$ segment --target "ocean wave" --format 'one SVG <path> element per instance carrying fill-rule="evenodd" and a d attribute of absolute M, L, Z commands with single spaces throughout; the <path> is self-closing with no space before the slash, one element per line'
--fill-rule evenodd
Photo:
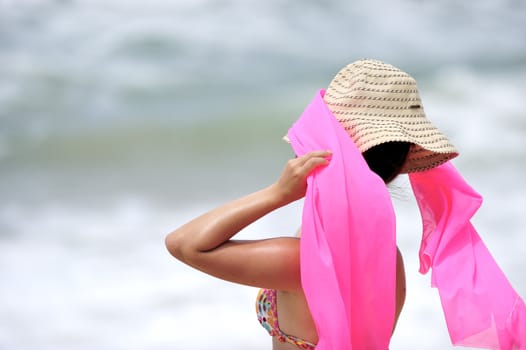
<path fill-rule="evenodd" d="M 486 200 L 474 221 L 518 292 L 525 295 L 522 223 L 525 192 L 520 186 L 525 169 L 526 118 L 523 109 L 526 76 L 525 3 L 493 0 L 467 5 L 451 1 L 419 2 L 378 0 L 352 4 L 340 1 L 289 3 L 279 1 L 215 0 L 186 1 L 0 0 L 0 166 L 2 173 L 0 215 L 0 278 L 3 284 L 0 306 L 0 347 L 18 349 L 144 349 L 267 348 L 270 341 L 251 313 L 254 291 L 212 280 L 175 262 L 163 248 L 164 235 L 179 224 L 217 204 L 267 185 L 278 177 L 283 165 L 293 154 L 281 138 L 319 88 L 324 88 L 342 65 L 362 57 L 380 58 L 399 66 L 417 78 L 428 117 L 448 135 L 462 154 L 453 162 Z M 428 286 L 428 280 L 410 273 L 411 297 L 392 348 L 446 349 L 449 345 L 439 308 L 439 302 Z M 403 196 L 398 226 L 400 244 L 410 257 L 407 271 L 416 271 L 420 223 L 410 196 Z M 294 232 L 298 224 L 300 207 L 295 206 L 252 228 L 261 237 Z M 199 337 L 203 328 L 210 337 Z"/>

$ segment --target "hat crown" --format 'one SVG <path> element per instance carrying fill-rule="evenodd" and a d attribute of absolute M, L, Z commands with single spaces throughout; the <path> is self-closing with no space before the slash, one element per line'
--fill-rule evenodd
<path fill-rule="evenodd" d="M 350 64 L 343 68 L 334 78 L 330 84 L 324 97 L 326 103 L 337 106 L 345 106 L 349 108 L 360 105 L 370 108 L 377 106 L 380 108 L 391 108 L 395 106 L 399 108 L 416 108 L 421 107 L 421 101 L 415 79 L 408 74 L 393 66 L 376 60 L 361 60 Z"/>
<path fill-rule="evenodd" d="M 396 141 L 408 142 L 413 144 L 402 172 L 409 172 L 425 170 L 438 165 L 452 158 L 457 155 L 455 148 L 443 134 L 429 122 L 425 115 L 415 79 L 405 72 L 389 64 L 377 60 L 363 59 L 350 64 L 338 72 L 325 92 L 324 99 L 329 109 L 344 127 L 362 153 L 381 143 Z"/>

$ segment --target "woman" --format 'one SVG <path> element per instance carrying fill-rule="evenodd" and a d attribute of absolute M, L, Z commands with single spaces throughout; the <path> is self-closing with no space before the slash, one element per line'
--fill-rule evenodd
<path fill-rule="evenodd" d="M 267 187 L 214 209 L 185 224 L 167 236 L 165 244 L 172 255 L 183 262 L 206 273 L 228 281 L 262 288 L 258 296 L 258 319 L 273 337 L 273 350 L 298 349 L 314 349 L 318 341 L 317 327 L 312 317 L 302 285 L 302 275 L 300 261 L 300 237 L 283 237 L 259 240 L 235 240 L 231 238 L 242 229 L 272 211 L 304 197 L 307 189 L 307 179 L 314 173 L 321 171 L 331 163 L 332 150 L 320 149 L 299 156 L 287 162 L 279 180 Z M 322 97 L 323 101 L 362 154 L 369 168 L 387 185 L 401 173 L 420 171 L 437 166 L 456 156 L 457 152 L 447 139 L 425 117 L 414 79 L 407 74 L 392 66 L 376 60 L 360 60 L 345 67 L 337 74 Z M 396 248 L 396 286 L 389 292 L 395 299 L 392 332 L 402 309 L 405 298 L 405 276 L 402 256 Z"/>

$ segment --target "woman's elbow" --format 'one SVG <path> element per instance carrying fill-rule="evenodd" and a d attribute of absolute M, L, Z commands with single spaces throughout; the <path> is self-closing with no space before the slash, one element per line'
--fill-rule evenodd
<path fill-rule="evenodd" d="M 178 260 L 185 261 L 185 256 L 188 249 L 186 246 L 185 241 L 182 235 L 176 230 L 168 234 L 165 238 L 165 245 L 169 253 Z"/>

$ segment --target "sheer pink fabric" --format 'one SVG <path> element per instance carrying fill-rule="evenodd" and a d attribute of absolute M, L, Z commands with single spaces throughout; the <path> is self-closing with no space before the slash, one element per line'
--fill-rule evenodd
<path fill-rule="evenodd" d="M 450 162 L 441 166 L 422 173 L 410 174 L 411 183 L 421 212 L 423 223 L 423 234 L 420 252 L 420 273 L 426 273 L 432 267 L 432 285 L 438 289 L 452 342 L 456 345 L 494 349 L 526 349 L 526 308 L 524 302 L 512 287 L 475 230 L 470 220 L 482 203 L 482 197 L 467 184 Z"/>
<path fill-rule="evenodd" d="M 287 134 L 297 155 L 302 155 L 313 150 L 327 149 L 333 152 L 330 164 L 309 176 L 302 221 L 301 256 L 302 283 L 319 336 L 318 349 L 344 350 L 348 349 L 387 350 L 393 326 L 395 305 L 394 293 L 395 287 L 396 247 L 395 238 L 395 218 L 389 194 L 383 181 L 368 168 L 361 154 L 345 131 L 327 108 L 320 92 Z"/>
<path fill-rule="evenodd" d="M 395 266 L 396 262 L 395 218 L 389 194 L 381 179 L 368 168 L 358 149 L 325 104 L 321 90 L 289 131 L 288 136 L 297 155 L 302 155 L 313 150 L 328 149 L 334 153 L 329 165 L 314 172 L 309 178 L 302 219 L 301 260 L 302 283 L 319 336 L 318 350 L 388 350 L 394 319 Z M 481 198 L 463 180 L 450 163 L 426 172 L 411 175 L 411 182 L 423 216 L 424 230 L 421 253 L 421 273 L 433 269 L 432 282 L 439 290 L 449 330 L 453 343 L 491 349 L 526 350 L 526 309 L 522 300 L 512 288 L 492 258 L 468 220 L 480 206 Z"/>

